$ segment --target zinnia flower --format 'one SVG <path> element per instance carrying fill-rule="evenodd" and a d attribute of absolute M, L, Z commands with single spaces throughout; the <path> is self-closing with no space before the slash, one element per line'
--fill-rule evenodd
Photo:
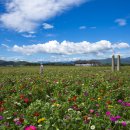
<path fill-rule="evenodd" d="M 29 99 L 28 98 L 24 98 L 24 102 L 27 103 L 29 102 Z"/>
<path fill-rule="evenodd" d="M 107 111 L 106 114 L 108 116 L 110 116 L 111 113 L 109 112 L 111 111 Z"/>
<path fill-rule="evenodd" d="M 123 101 L 122 100 L 118 100 L 118 103 L 122 103 Z"/>
<path fill-rule="evenodd" d="M 40 118 L 38 121 L 38 123 L 40 123 L 46 120 L 45 118 Z"/>
<path fill-rule="evenodd" d="M 94 130 L 95 129 L 95 125 L 92 125 L 91 128 L 91 130 Z"/>
<path fill-rule="evenodd" d="M 121 118 L 119 115 L 118 116 L 114 116 L 116 117 L 112 116 L 111 115 L 110 120 L 114 122 Z"/>
<path fill-rule="evenodd" d="M 0 120 L 3 120 L 3 116 L 0 116 Z"/>
<path fill-rule="evenodd" d="M 110 116 L 110 120 L 113 122 L 117 121 L 116 117 L 112 116 L 111 118 Z"/>
<path fill-rule="evenodd" d="M 126 126 L 127 125 L 126 122 L 122 122 L 122 126 Z"/>
<path fill-rule="evenodd" d="M 94 113 L 94 110 L 92 109 L 90 109 L 90 113 Z"/>
<path fill-rule="evenodd" d="M 37 128 L 35 126 L 31 125 L 26 127 L 25 126 L 24 130 L 37 130 Z"/>

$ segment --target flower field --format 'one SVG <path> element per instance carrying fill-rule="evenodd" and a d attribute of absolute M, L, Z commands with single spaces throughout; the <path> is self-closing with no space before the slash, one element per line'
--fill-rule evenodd
<path fill-rule="evenodd" d="M 73 67 L 75 66 L 68 67 L 60 66 L 62 67 L 49 66 L 45 66 L 43 75 L 39 75 L 39 67 L 1 67 L 0 70 L 0 130 L 130 130 L 130 67 L 122 67 L 121 72 L 111 72 L 111 67 Z"/>

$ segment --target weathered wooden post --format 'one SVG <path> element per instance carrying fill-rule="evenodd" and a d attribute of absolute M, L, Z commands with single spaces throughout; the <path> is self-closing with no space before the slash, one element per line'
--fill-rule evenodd
<path fill-rule="evenodd" d="M 112 72 L 114 72 L 115 68 L 115 57 L 116 56 L 112 55 Z"/>
<path fill-rule="evenodd" d="M 40 74 L 43 74 L 43 65 L 41 63 L 40 70 Z"/>
<path fill-rule="evenodd" d="M 120 71 L 120 55 L 118 55 L 117 58 L 117 71 Z"/>

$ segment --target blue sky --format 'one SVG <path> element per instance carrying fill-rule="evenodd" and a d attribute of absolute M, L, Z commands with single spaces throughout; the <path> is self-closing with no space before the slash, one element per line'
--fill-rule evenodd
<path fill-rule="evenodd" d="M 14 60 L 39 61 L 66 61 L 82 59 L 96 59 L 109 58 L 114 53 L 119 54 L 123 57 L 130 57 L 130 40 L 129 36 L 130 32 L 130 10 L 129 6 L 130 4 L 130 0 L 66 0 L 32 0 L 13 0 L 0 0 L 0 59 L 7 60 Z"/>

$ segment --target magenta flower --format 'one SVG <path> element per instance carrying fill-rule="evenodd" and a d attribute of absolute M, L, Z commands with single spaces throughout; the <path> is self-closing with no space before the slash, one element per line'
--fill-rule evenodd
<path fill-rule="evenodd" d="M 110 120 L 113 122 L 117 121 L 116 117 L 112 116 L 111 118 L 110 116 Z"/>
<path fill-rule="evenodd" d="M 98 117 L 101 115 L 97 112 L 96 115 Z"/>
<path fill-rule="evenodd" d="M 0 120 L 3 120 L 3 116 L 0 116 Z"/>
<path fill-rule="evenodd" d="M 21 122 L 20 121 L 16 121 L 15 124 L 17 125 L 21 125 Z"/>
<path fill-rule="evenodd" d="M 106 114 L 108 116 L 112 115 L 111 114 L 110 111 L 107 111 Z"/>
<path fill-rule="evenodd" d="M 125 105 L 130 107 L 130 103 L 125 103 L 127 104 Z"/>
<path fill-rule="evenodd" d="M 24 130 L 36 130 L 38 129 L 34 126 L 31 125 L 26 127 L 25 126 Z"/>
<path fill-rule="evenodd" d="M 118 103 L 122 103 L 123 101 L 122 100 L 118 100 Z"/>
<path fill-rule="evenodd" d="M 120 119 L 121 118 L 118 114 L 116 117 L 116 119 Z"/>
<path fill-rule="evenodd" d="M 126 122 L 122 122 L 122 126 L 126 126 L 127 125 Z"/>
<path fill-rule="evenodd" d="M 123 106 L 127 106 L 130 107 L 130 103 L 128 102 L 123 102 L 121 103 Z"/>
<path fill-rule="evenodd" d="M 110 120 L 114 122 L 121 118 L 118 114 L 117 116 L 112 116 L 111 115 Z"/>

